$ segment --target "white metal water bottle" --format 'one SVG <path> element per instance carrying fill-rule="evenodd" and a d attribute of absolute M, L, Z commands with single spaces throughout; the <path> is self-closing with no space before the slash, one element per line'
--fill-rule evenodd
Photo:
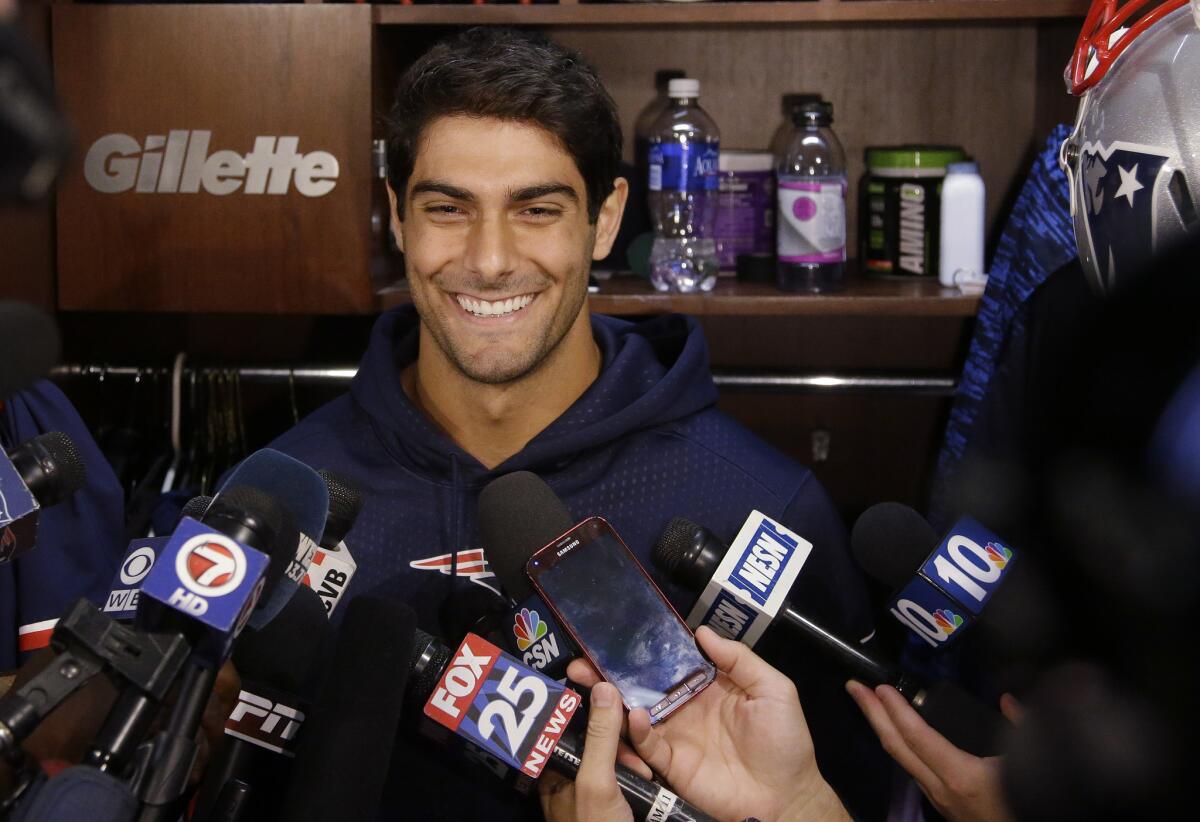
<path fill-rule="evenodd" d="M 719 182 L 719 132 L 715 124 L 697 103 L 700 87 L 698 79 L 671 79 L 667 89 L 672 104 L 657 120 L 650 136 L 648 185 L 651 216 L 656 231 L 650 258 L 651 282 L 658 291 L 710 291 L 715 285 L 719 265 L 714 234 Z"/>
<path fill-rule="evenodd" d="M 985 187 L 976 162 L 958 162 L 949 164 L 942 186 L 939 267 L 939 282 L 945 287 L 953 287 L 960 283 L 969 284 L 978 281 L 984 274 L 985 218 Z"/>

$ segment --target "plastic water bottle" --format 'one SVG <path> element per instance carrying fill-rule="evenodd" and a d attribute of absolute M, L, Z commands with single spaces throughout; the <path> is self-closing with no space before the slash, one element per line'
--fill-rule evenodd
<path fill-rule="evenodd" d="M 669 81 L 686 77 L 686 72 L 680 69 L 662 69 L 655 72 L 654 79 L 656 95 L 639 113 L 635 119 L 634 132 L 637 169 L 642 181 L 648 180 L 648 168 L 650 139 L 658 119 L 672 104 L 668 94 Z"/>
<path fill-rule="evenodd" d="M 782 120 L 773 135 L 770 145 L 770 151 L 774 155 L 776 164 L 781 163 L 784 159 L 794 133 L 794 121 L 796 109 L 805 104 L 823 100 L 822 96 L 818 93 L 806 92 L 793 92 L 782 95 L 781 106 Z"/>
<path fill-rule="evenodd" d="M 847 182 L 844 150 L 832 130 L 832 104 L 825 101 L 804 102 L 795 109 L 792 137 L 784 159 L 778 166 L 777 267 L 777 285 L 785 291 L 825 292 L 840 289 L 843 282 L 846 253 L 846 228 L 845 205 Z"/>
<path fill-rule="evenodd" d="M 948 165 L 947 173 L 942 185 L 939 280 L 944 287 L 955 287 L 960 281 L 969 285 L 984 274 L 985 217 L 985 187 L 976 162 L 956 162 Z"/>
<path fill-rule="evenodd" d="M 697 104 L 700 88 L 698 79 L 671 79 L 667 90 L 672 103 L 660 116 L 651 132 L 649 154 L 649 203 L 655 234 L 650 260 L 652 285 L 659 291 L 710 291 L 715 285 L 719 266 L 714 231 L 719 192 L 719 132 L 714 122 Z"/>

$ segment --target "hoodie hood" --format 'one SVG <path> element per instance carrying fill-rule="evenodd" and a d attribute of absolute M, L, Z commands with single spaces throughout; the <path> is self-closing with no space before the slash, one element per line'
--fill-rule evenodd
<path fill-rule="evenodd" d="M 715 404 L 717 394 L 710 372 L 707 347 L 702 331 L 693 319 L 676 314 L 633 323 L 594 313 L 591 317 L 593 334 L 603 356 L 600 376 L 575 403 L 510 459 L 489 472 L 433 424 L 411 401 L 401 386 L 400 372 L 417 358 L 419 318 L 413 306 L 403 306 L 382 314 L 374 326 L 369 345 L 350 389 L 355 400 L 366 413 L 388 451 L 409 469 L 434 479 L 450 480 L 451 470 L 459 470 L 468 482 L 518 470 L 540 471 L 557 466 L 585 451 L 603 446 L 638 430 L 679 420 Z"/>

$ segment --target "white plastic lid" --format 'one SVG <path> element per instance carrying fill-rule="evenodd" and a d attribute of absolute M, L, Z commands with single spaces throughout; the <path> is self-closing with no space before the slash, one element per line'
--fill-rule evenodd
<path fill-rule="evenodd" d="M 677 78 L 669 81 L 668 86 L 668 96 L 672 98 L 698 98 L 700 91 L 700 82 L 698 79 L 686 78 Z"/>

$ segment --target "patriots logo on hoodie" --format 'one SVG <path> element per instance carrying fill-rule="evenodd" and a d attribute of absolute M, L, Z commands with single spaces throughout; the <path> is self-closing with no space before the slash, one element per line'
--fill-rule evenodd
<path fill-rule="evenodd" d="M 435 571 L 444 575 L 454 575 L 468 578 L 473 582 L 498 594 L 502 593 L 496 587 L 485 581 L 495 578 L 482 549 L 471 549 L 436 556 L 428 558 L 411 561 L 409 566 L 416 570 Z"/>
<path fill-rule="evenodd" d="M 1116 142 L 1107 148 L 1100 144 L 1084 144 L 1080 154 L 1080 198 L 1079 207 L 1083 208 L 1097 267 L 1107 287 L 1111 288 L 1122 273 L 1132 272 L 1150 260 L 1155 250 L 1154 209 L 1156 192 L 1155 182 L 1169 158 L 1167 153 L 1155 147 Z"/>

